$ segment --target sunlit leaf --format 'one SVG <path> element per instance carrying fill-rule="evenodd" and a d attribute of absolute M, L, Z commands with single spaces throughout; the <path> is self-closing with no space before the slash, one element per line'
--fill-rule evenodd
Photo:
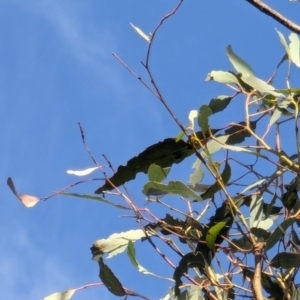
<path fill-rule="evenodd" d="M 269 126 L 271 126 L 281 117 L 282 113 L 282 111 L 278 109 L 275 109 L 273 113 L 271 119 L 270 117 Z"/>
<path fill-rule="evenodd" d="M 300 255 L 299 253 L 291 252 L 282 252 L 277 254 L 276 254 L 270 262 L 270 266 L 274 267 L 275 268 L 289 269 L 292 268 L 299 268 L 300 266 Z"/>
<path fill-rule="evenodd" d="M 7 183 L 14 195 L 22 202 L 25 207 L 29 208 L 34 206 L 39 202 L 39 198 L 37 198 L 37 197 L 25 194 L 20 194 L 17 192 L 12 179 L 10 177 L 7 179 Z"/>
<path fill-rule="evenodd" d="M 174 195 L 179 195 L 186 198 L 190 198 L 195 200 L 202 201 L 202 198 L 186 185 L 183 183 L 179 181 L 171 181 L 166 184 L 159 183 L 155 182 L 149 182 L 144 185 L 143 192 L 146 196 L 155 195 L 167 195 L 165 194 Z"/>
<path fill-rule="evenodd" d="M 67 300 L 71 299 L 71 298 L 74 294 L 76 291 L 76 289 L 69 289 L 64 292 L 60 293 L 59 292 L 57 293 L 52 294 L 44 298 L 43 300 Z"/>
<path fill-rule="evenodd" d="M 205 146 L 205 152 L 209 153 L 210 155 L 215 153 L 222 149 L 223 148 L 223 144 L 225 144 L 229 137 L 229 135 L 222 135 L 213 139 L 208 141 L 208 142 Z M 202 157 L 207 157 L 206 153 L 202 153 Z"/>
<path fill-rule="evenodd" d="M 284 221 L 276 228 L 267 241 L 265 248 L 267 250 L 271 249 L 279 240 L 285 233 L 285 232 L 289 226 L 290 226 L 298 219 L 294 218 L 290 218 Z"/>
<path fill-rule="evenodd" d="M 271 85 L 264 81 L 256 77 L 252 76 L 248 76 L 246 77 L 242 76 L 241 79 L 247 84 L 256 90 L 262 93 L 266 93 L 271 94 L 277 97 L 284 97 L 284 95 L 280 93 L 276 92 L 275 88 Z"/>
<path fill-rule="evenodd" d="M 274 223 L 272 219 L 268 218 L 267 219 L 258 221 L 254 221 L 252 227 L 253 225 L 253 228 L 265 229 L 266 230 L 270 228 L 273 224 Z"/>
<path fill-rule="evenodd" d="M 92 167 L 94 168 L 90 168 L 83 170 L 79 170 L 75 171 L 73 170 L 67 170 L 67 174 L 70 174 L 78 176 L 85 176 L 90 174 L 96 170 L 100 168 L 98 167 Z"/>
<path fill-rule="evenodd" d="M 66 193 L 60 193 L 60 195 L 67 196 L 82 198 L 86 199 L 91 200 L 102 202 L 115 207 L 118 208 L 127 210 L 131 208 L 129 208 L 127 207 L 122 205 L 116 204 L 110 201 L 103 197 L 99 196 L 92 195 L 86 194 L 70 193 L 64 192 Z"/>
<path fill-rule="evenodd" d="M 254 222 L 256 221 L 258 222 L 262 220 L 263 212 L 263 201 L 262 203 L 263 198 L 261 196 L 257 195 L 252 195 L 251 197 L 252 199 L 250 205 L 250 227 L 254 227 Z"/>
<path fill-rule="evenodd" d="M 291 33 L 289 37 L 290 42 L 291 42 L 289 46 L 290 50 L 290 56 L 293 63 L 298 67 L 300 67 L 300 42 L 297 34 L 293 33 Z"/>
<path fill-rule="evenodd" d="M 117 296 L 124 296 L 126 293 L 122 285 L 118 279 L 107 265 L 105 264 L 104 263 L 102 258 L 100 258 L 99 261 L 100 272 L 99 276 L 104 285 L 106 286 L 111 293 Z"/>
<path fill-rule="evenodd" d="M 254 72 L 250 66 L 242 59 L 236 55 L 233 51 L 231 46 L 229 45 L 226 50 L 228 56 L 230 61 L 238 73 L 240 73 L 244 76 L 255 76 Z"/>
<path fill-rule="evenodd" d="M 235 84 L 239 85 L 239 81 L 238 80 L 232 73 L 223 71 L 210 71 L 212 72 L 208 74 L 205 80 L 205 81 L 209 81 L 213 80 L 217 82 L 227 84 L 231 84 L 235 83 Z"/>
<path fill-rule="evenodd" d="M 126 232 L 116 233 L 113 234 L 106 239 L 102 239 L 95 241 L 92 247 L 91 246 L 91 251 L 93 256 L 93 260 L 99 261 L 100 256 L 101 258 L 104 253 L 108 253 L 107 259 L 108 258 L 109 258 L 121 253 L 126 250 L 128 243 L 129 239 L 133 242 L 134 242 L 141 239 L 146 237 L 146 236 L 143 230 L 139 229 L 137 230 L 131 230 Z M 152 234 L 147 232 L 148 236 Z"/>
<path fill-rule="evenodd" d="M 149 43 L 151 43 L 151 37 L 149 34 L 149 36 L 145 34 L 142 30 L 135 26 L 131 23 L 130 24 L 139 35 Z"/>
<path fill-rule="evenodd" d="M 291 57 L 290 53 L 290 49 L 283 34 L 276 29 L 275 29 L 277 32 L 279 36 L 280 40 L 280 41 L 284 47 L 287 54 L 289 58 Z"/>
<path fill-rule="evenodd" d="M 194 129 L 194 119 L 198 117 L 198 111 L 196 110 L 191 110 L 189 114 L 189 115 L 188 119 L 189 118 L 191 128 Z"/>
<path fill-rule="evenodd" d="M 177 142 L 183 139 L 185 135 L 185 133 L 184 132 L 180 132 L 176 138 L 175 142 L 176 141 Z"/>

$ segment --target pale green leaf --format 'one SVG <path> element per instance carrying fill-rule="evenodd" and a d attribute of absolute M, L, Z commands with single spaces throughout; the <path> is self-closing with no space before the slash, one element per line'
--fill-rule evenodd
<path fill-rule="evenodd" d="M 164 180 L 167 176 L 169 173 L 171 169 L 169 168 L 163 168 L 154 164 L 151 164 L 148 170 L 148 177 L 150 181 L 160 182 Z"/>
<path fill-rule="evenodd" d="M 276 92 L 275 88 L 271 85 L 264 81 L 256 77 L 252 76 L 242 76 L 241 79 L 247 84 L 258 91 L 262 93 L 265 93 L 270 94 L 276 97 L 284 97 L 284 95 L 280 93 Z"/>
<path fill-rule="evenodd" d="M 257 195 L 253 195 L 251 196 L 250 211 L 250 227 L 256 227 L 253 225 L 255 221 L 259 223 L 262 219 L 263 215 L 263 201 L 262 203 L 263 198 L 261 196 Z"/>
<path fill-rule="evenodd" d="M 196 187 L 194 186 L 199 182 L 201 182 L 204 176 L 204 173 L 202 169 L 202 164 L 200 160 L 200 159 L 197 158 L 195 162 L 193 164 L 192 168 L 195 169 L 193 173 L 190 176 L 189 182 L 191 183 L 192 187 Z"/>
<path fill-rule="evenodd" d="M 134 242 L 141 239 L 146 237 L 146 236 L 143 230 L 139 229 L 119 233 L 115 233 L 110 236 L 106 239 L 102 239 L 95 241 L 91 249 L 93 257 L 93 261 L 94 260 L 98 261 L 101 256 L 105 253 L 108 253 L 107 259 L 125 251 L 128 245 L 128 241 L 130 240 Z M 149 232 L 147 232 L 148 236 L 152 234 Z"/>
<path fill-rule="evenodd" d="M 202 132 L 207 132 L 207 131 L 209 127 L 209 116 L 213 115 L 212 114 L 212 112 L 210 108 L 206 105 L 202 105 L 200 108 L 198 118 L 198 124 L 200 128 L 201 126 Z"/>
<path fill-rule="evenodd" d="M 253 223 L 253 227 L 257 228 L 261 228 L 265 230 L 268 230 L 273 224 L 274 223 L 272 219 L 268 218 L 267 219 L 259 221 L 254 221 Z"/>
<path fill-rule="evenodd" d="M 94 168 L 90 168 L 83 170 L 67 170 L 67 174 L 69 174 L 79 176 L 85 176 L 90 174 L 96 170 L 100 168 L 98 167 L 92 167 Z"/>
<path fill-rule="evenodd" d="M 205 80 L 206 81 L 210 81 L 212 80 L 220 83 L 229 84 L 234 84 L 232 83 L 239 85 L 239 81 L 238 80 L 232 73 L 223 71 L 212 71 L 212 72 L 208 74 Z"/>
<path fill-rule="evenodd" d="M 289 46 L 290 48 L 290 54 L 292 62 L 298 67 L 300 67 L 300 42 L 297 34 L 293 33 L 291 33 L 289 37 L 290 42 L 291 42 Z"/>
<path fill-rule="evenodd" d="M 190 126 L 193 130 L 194 128 L 194 119 L 198 117 L 198 111 L 196 110 L 191 110 L 189 114 L 189 115 L 188 119 L 189 117 Z"/>
<path fill-rule="evenodd" d="M 283 34 L 276 29 L 275 29 L 277 32 L 279 36 L 280 40 L 280 41 L 284 47 L 287 54 L 290 60 L 291 55 L 290 54 L 290 49 L 287 43 Z"/>
<path fill-rule="evenodd" d="M 151 43 L 151 37 L 149 34 L 149 36 L 145 34 L 142 30 L 135 26 L 131 23 L 130 24 L 139 35 L 149 43 Z"/>
<path fill-rule="evenodd" d="M 209 140 L 205 146 L 205 148 L 206 152 L 210 154 L 210 155 L 217 152 L 221 149 L 223 148 L 223 146 L 226 142 L 230 135 L 222 135 L 224 136 L 220 136 L 213 139 Z M 208 155 L 203 152 L 201 154 L 203 158 L 206 158 L 207 156 Z"/>
<path fill-rule="evenodd" d="M 226 50 L 228 56 L 230 61 L 236 70 L 236 71 L 240 73 L 244 76 L 255 76 L 254 72 L 250 66 L 242 59 L 236 55 L 233 51 L 231 46 L 229 45 Z"/>
<path fill-rule="evenodd" d="M 52 294 L 44 298 L 43 300 L 67 300 L 71 299 L 71 298 L 74 294 L 76 291 L 76 289 L 69 289 L 64 292 L 60 293 L 59 292 L 57 293 Z"/>
<path fill-rule="evenodd" d="M 259 186 L 267 180 L 265 179 L 261 179 L 257 181 L 252 184 L 251 184 L 245 188 L 241 193 L 240 191 L 240 194 L 244 194 L 245 192 L 253 189 L 257 187 L 258 186 Z"/>
<path fill-rule="evenodd" d="M 271 119 L 270 117 L 269 125 L 270 127 L 281 117 L 282 113 L 283 112 L 278 109 L 274 109 L 276 110 L 273 112 Z"/>

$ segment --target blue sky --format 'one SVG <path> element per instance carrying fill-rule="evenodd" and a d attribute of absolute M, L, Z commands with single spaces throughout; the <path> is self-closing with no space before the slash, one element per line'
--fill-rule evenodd
<path fill-rule="evenodd" d="M 86 140 L 93 154 L 103 163 L 101 154 L 106 154 L 115 166 L 122 164 L 148 146 L 162 139 L 178 135 L 179 130 L 162 106 L 110 53 L 115 52 L 137 73 L 146 79 L 145 71 L 140 63 L 145 57 L 147 43 L 137 35 L 130 26 L 129 21 L 147 32 L 152 32 L 159 20 L 175 6 L 178 1 L 71 1 L 1 0 L 0 5 L 0 114 L 1 126 L 0 137 L 2 144 L 0 157 L 2 190 L 0 220 L 1 251 L 0 264 L 0 289 L 6 300 L 21 299 L 41 299 L 51 293 L 99 281 L 97 264 L 92 261 L 89 248 L 95 240 L 107 237 L 112 233 L 137 228 L 135 220 L 118 217 L 124 213 L 103 204 L 73 198 L 56 197 L 27 210 L 13 195 L 6 184 L 7 177 L 12 176 L 18 191 L 44 197 L 78 179 L 65 173 L 69 169 L 82 169 L 94 166 L 82 144 L 77 122 L 81 122 L 86 134 Z M 225 50 L 228 44 L 255 69 L 260 78 L 267 79 L 281 58 L 283 50 L 274 27 L 287 36 L 290 32 L 273 20 L 259 12 L 244 1 L 185 1 L 178 14 L 163 26 L 154 43 L 151 63 L 156 80 L 171 107 L 182 122 L 188 124 L 187 114 L 219 94 L 230 93 L 225 87 L 214 83 L 203 83 L 207 73 L 213 70 L 226 70 L 231 68 Z M 155 299 L 163 296 L 172 284 L 140 275 L 130 264 L 124 254 L 107 262 L 125 286 Z M 146 268 L 172 277 L 172 270 L 157 267 L 161 259 L 154 255 L 158 262 L 148 261 L 154 253 L 142 245 L 137 250 L 137 257 Z M 115 299 L 103 286 L 79 292 L 71 299 Z M 274 7 L 295 21 L 299 20 L 299 4 L 283 0 L 277 0 Z M 146 176 L 139 176 L 137 181 L 128 185 L 137 203 L 142 206 L 146 201 L 140 190 L 146 181 Z M 76 191 L 92 193 L 101 183 L 80 186 Z M 187 182 L 190 169 L 188 169 L 184 178 Z"/>

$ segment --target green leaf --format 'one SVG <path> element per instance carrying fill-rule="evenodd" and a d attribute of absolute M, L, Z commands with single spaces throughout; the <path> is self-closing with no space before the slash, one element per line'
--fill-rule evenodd
<path fill-rule="evenodd" d="M 222 149 L 224 144 L 225 144 L 229 137 L 229 135 L 221 135 L 211 140 L 209 140 L 205 146 L 205 153 L 202 153 L 202 157 L 205 158 L 212 154 L 216 153 L 217 152 Z"/>
<path fill-rule="evenodd" d="M 177 143 L 178 141 L 182 140 L 185 135 L 185 133 L 181 131 L 176 138 L 175 142 L 176 141 Z"/>
<path fill-rule="evenodd" d="M 193 163 L 192 168 L 196 170 L 190 175 L 189 183 L 190 182 L 192 186 L 192 187 L 196 187 L 194 186 L 199 182 L 201 182 L 204 176 L 204 173 L 201 166 L 202 166 L 202 162 L 197 158 L 195 162 Z"/>
<path fill-rule="evenodd" d="M 289 46 L 290 50 L 290 56 L 293 63 L 298 67 L 300 67 L 300 42 L 298 37 L 297 34 L 293 33 L 291 33 L 289 37 L 290 42 L 291 42 Z"/>
<path fill-rule="evenodd" d="M 212 99 L 211 100 L 208 106 L 213 114 L 214 114 L 218 112 L 222 111 L 228 106 L 232 99 L 232 97 L 230 96 L 226 96 L 222 95 Z"/>
<path fill-rule="evenodd" d="M 149 182 L 144 185 L 143 192 L 146 196 L 155 195 L 164 195 L 168 194 L 173 195 L 179 195 L 185 198 L 191 198 L 195 200 L 202 201 L 202 198 L 186 185 L 183 183 L 179 181 L 171 181 L 166 184 L 159 183 L 155 182 Z"/>
<path fill-rule="evenodd" d="M 105 197 L 91 195 L 85 194 L 70 193 L 64 192 L 65 193 L 60 193 L 60 195 L 67 196 L 82 198 L 86 199 L 91 200 L 102 202 L 115 207 L 118 208 L 127 210 L 131 209 L 122 205 L 116 204 L 104 198 Z"/>
<path fill-rule="evenodd" d="M 281 252 L 274 256 L 272 260 L 270 262 L 270 266 L 276 268 L 288 269 L 293 268 L 299 268 L 300 266 L 300 255 L 299 253 L 291 252 Z"/>
<path fill-rule="evenodd" d="M 102 257 L 104 253 L 108 253 L 107 258 L 110 258 L 125 251 L 128 245 L 129 240 L 133 242 L 147 237 L 142 229 L 137 230 L 131 230 L 124 232 L 119 233 L 115 233 L 110 236 L 106 239 L 101 239 L 94 242 L 91 248 L 92 255 L 93 255 L 92 259 L 98 261 Z M 147 232 L 148 237 L 152 235 L 151 232 Z"/>
<path fill-rule="evenodd" d="M 262 228 L 261 228 L 254 227 L 250 229 L 251 233 L 255 235 L 257 238 L 261 238 L 264 242 L 265 241 L 270 237 L 271 233 L 270 233 L 264 229 Z"/>
<path fill-rule="evenodd" d="M 282 111 L 276 108 L 273 113 L 271 119 L 270 117 L 269 125 L 270 127 L 281 117 L 282 113 Z"/>
<path fill-rule="evenodd" d="M 148 170 L 148 177 L 150 181 L 161 182 L 166 178 L 170 171 L 170 168 L 163 168 L 154 164 L 151 164 Z"/>
<path fill-rule="evenodd" d="M 209 81 L 213 80 L 220 83 L 229 84 L 234 84 L 232 83 L 239 85 L 239 81 L 236 76 L 229 72 L 221 71 L 212 71 L 212 72 L 208 74 L 205 80 L 205 81 Z"/>
<path fill-rule="evenodd" d="M 140 265 L 136 258 L 135 249 L 133 242 L 130 239 L 128 243 L 127 254 L 131 262 L 138 270 L 140 272 L 146 275 L 150 275 L 158 278 L 168 280 L 173 282 L 174 281 L 170 278 L 163 277 L 155 274 L 151 272 L 150 272 L 146 269 Z"/>
<path fill-rule="evenodd" d="M 276 29 L 275 29 L 277 32 L 279 36 L 280 40 L 280 41 L 284 47 L 287 54 L 290 60 L 291 55 L 290 54 L 290 49 L 287 43 L 283 34 Z"/>
<path fill-rule="evenodd" d="M 231 46 L 229 45 L 226 50 L 228 56 L 230 61 L 236 70 L 236 71 L 240 73 L 244 76 L 255 76 L 254 72 L 250 66 L 242 59 L 236 55 L 233 51 Z"/>
<path fill-rule="evenodd" d="M 272 248 L 278 242 L 282 235 L 284 235 L 287 228 L 293 224 L 297 219 L 295 218 L 290 218 L 284 221 L 276 228 L 267 241 L 265 248 L 265 250 L 268 250 Z"/>
<path fill-rule="evenodd" d="M 218 182 L 216 182 L 206 190 L 201 196 L 203 200 L 210 198 L 212 198 L 214 194 L 220 190 L 220 186 L 219 186 Z M 224 169 L 221 175 L 222 180 L 224 185 L 226 186 L 231 176 L 231 170 L 230 166 L 227 161 L 224 168 Z"/>
<path fill-rule="evenodd" d="M 226 135 L 230 135 L 227 141 L 226 140 L 226 144 L 231 145 L 239 144 L 243 142 L 247 137 L 251 137 L 251 134 L 248 132 L 249 131 L 242 128 L 247 124 L 244 122 L 240 122 L 239 125 L 234 125 L 227 129 L 225 132 Z M 250 127 L 254 132 L 256 128 L 256 122 L 250 122 Z"/>
<path fill-rule="evenodd" d="M 209 127 L 209 116 L 213 115 L 212 114 L 212 112 L 210 108 L 206 105 L 202 105 L 200 108 L 198 118 L 198 124 L 199 126 L 202 130 L 202 132 L 207 132 L 207 131 Z"/>
<path fill-rule="evenodd" d="M 257 187 L 263 184 L 266 180 L 267 179 L 261 179 L 253 183 L 248 186 L 241 192 L 240 193 L 240 194 L 244 194 L 247 191 L 252 190 Z"/>
<path fill-rule="evenodd" d="M 99 262 L 100 272 L 99 276 L 104 285 L 106 286 L 111 293 L 117 296 L 121 296 L 119 297 L 126 295 L 126 293 L 122 285 L 118 279 L 107 265 L 105 264 L 104 263 L 102 258 L 100 258 Z"/>
<path fill-rule="evenodd" d="M 67 300 L 71 299 L 71 298 L 74 294 L 76 291 L 76 289 L 69 289 L 64 292 L 60 293 L 55 293 L 48 296 L 43 299 L 44 300 Z"/>
<path fill-rule="evenodd" d="M 263 212 L 263 201 L 262 203 L 263 198 L 261 196 L 257 195 L 252 195 L 251 197 L 252 199 L 250 205 L 250 227 L 253 227 L 254 222 L 257 221 L 259 221 L 258 222 L 262 220 Z"/>
<path fill-rule="evenodd" d="M 217 236 L 222 229 L 223 229 L 226 224 L 228 220 L 224 220 L 224 221 L 219 222 L 215 225 L 210 228 L 207 233 L 206 238 L 207 246 L 213 251 L 214 251 L 214 247 Z"/>
<path fill-rule="evenodd" d="M 275 88 L 271 85 L 264 81 L 256 77 L 252 76 L 245 77 L 243 76 L 240 78 L 247 84 L 256 90 L 262 93 L 265 93 L 273 95 L 276 97 L 284 97 L 284 95 L 280 93 L 276 92 Z"/>

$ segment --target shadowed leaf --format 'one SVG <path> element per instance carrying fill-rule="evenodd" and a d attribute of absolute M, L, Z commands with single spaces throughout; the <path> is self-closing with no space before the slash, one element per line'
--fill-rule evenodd
<path fill-rule="evenodd" d="M 277 254 L 276 254 L 270 262 L 270 266 L 274 267 L 275 268 L 289 269 L 290 268 L 299 268 L 300 266 L 300 255 L 299 253 L 289 252 L 282 252 Z"/>
<path fill-rule="evenodd" d="M 106 286 L 111 293 L 117 296 L 124 296 L 126 293 L 122 285 L 118 279 L 107 265 L 105 264 L 104 263 L 102 258 L 100 258 L 99 261 L 100 272 L 99 276 L 104 285 Z"/>
<path fill-rule="evenodd" d="M 208 106 L 211 110 L 213 115 L 214 114 L 218 112 L 222 111 L 228 106 L 232 99 L 232 97 L 228 96 L 224 96 L 222 95 L 212 99 L 209 104 Z"/>

